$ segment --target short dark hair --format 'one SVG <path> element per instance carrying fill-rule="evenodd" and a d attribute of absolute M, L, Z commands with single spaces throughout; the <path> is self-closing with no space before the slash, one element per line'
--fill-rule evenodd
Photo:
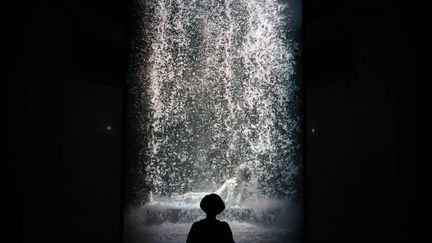
<path fill-rule="evenodd" d="M 205 196 L 204 197 L 201 201 L 200 204 L 200 208 L 205 212 L 210 215 L 216 215 L 220 213 L 225 209 L 225 205 L 223 201 L 219 195 L 213 193 Z"/>

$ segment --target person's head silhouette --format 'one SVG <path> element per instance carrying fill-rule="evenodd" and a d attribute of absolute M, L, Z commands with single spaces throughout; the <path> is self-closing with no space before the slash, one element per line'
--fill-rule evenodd
<path fill-rule="evenodd" d="M 225 209 L 225 205 L 223 201 L 219 195 L 215 194 L 208 194 L 201 200 L 200 207 L 207 215 L 208 218 L 212 218 L 216 217 L 216 215 L 220 213 Z"/>

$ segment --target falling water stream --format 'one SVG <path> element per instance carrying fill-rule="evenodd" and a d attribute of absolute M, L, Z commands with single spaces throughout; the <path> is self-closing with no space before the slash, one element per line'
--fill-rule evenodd
<path fill-rule="evenodd" d="M 219 218 L 230 222 L 236 242 L 299 242 L 302 215 L 301 202 L 302 156 L 300 106 L 301 95 L 297 67 L 298 40 L 294 36 L 290 23 L 290 5 L 285 1 L 265 0 L 136 0 L 136 35 L 132 39 L 133 51 L 130 70 L 129 89 L 131 98 L 129 112 L 134 134 L 133 162 L 131 167 L 136 181 L 131 188 L 142 202 L 139 206 L 129 207 L 125 215 L 125 242 L 184 242 L 191 223 L 204 216 L 199 209 L 199 201 L 181 196 L 190 193 L 203 193 L 214 192 L 227 180 L 234 177 L 239 165 L 249 167 L 253 178 L 248 182 L 251 195 L 240 204 L 227 205 L 227 209 Z"/>

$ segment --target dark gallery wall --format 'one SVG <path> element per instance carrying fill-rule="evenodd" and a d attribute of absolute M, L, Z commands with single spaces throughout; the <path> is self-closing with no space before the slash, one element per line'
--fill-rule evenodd
<path fill-rule="evenodd" d="M 399 3 L 385 4 L 378 1 L 359 1 L 339 3 L 328 1 L 307 1 L 304 7 L 304 78 L 306 85 L 307 151 L 307 232 L 310 242 L 415 242 L 417 195 L 419 151 L 418 122 L 419 103 L 414 40 L 416 24 L 410 17 L 409 7 L 396 5 Z"/>
<path fill-rule="evenodd" d="M 395 20 L 397 14 L 396 9 L 371 4 L 360 6 L 347 6 L 344 12 L 351 15 L 337 17 L 333 20 L 325 18 L 321 21 L 336 27 L 329 42 L 334 42 L 331 49 L 326 47 L 327 43 L 318 43 L 316 49 L 326 48 L 317 59 L 323 58 L 321 65 L 327 70 L 327 76 L 318 75 L 316 79 L 308 80 L 310 85 L 307 91 L 308 153 L 308 176 L 309 234 L 314 239 L 326 239 L 330 242 L 396 242 L 400 240 L 399 230 L 407 230 L 400 228 L 398 197 L 403 196 L 404 176 L 398 173 L 410 173 L 418 157 L 415 151 L 407 161 L 402 158 L 411 143 L 416 142 L 415 135 L 416 124 L 412 120 L 414 112 L 405 110 L 406 104 L 414 102 L 409 83 L 396 83 L 398 73 L 397 66 L 402 61 L 395 52 L 397 45 L 398 26 Z M 305 62 L 307 71 L 308 58 L 315 58 L 313 51 L 306 49 Z M 345 57 L 343 63 L 333 62 L 332 55 Z M 411 134 L 406 142 L 404 133 L 408 128 Z M 309 32 L 306 25 L 306 41 Z M 408 109 L 419 109 L 413 106 Z"/>
<path fill-rule="evenodd" d="M 14 174 L 11 179 L 13 185 L 11 221 L 13 241 L 6 242 L 120 242 L 121 220 L 122 151 L 124 87 L 126 74 L 125 23 L 126 7 L 123 1 L 58 1 L 35 1 L 28 3 L 19 3 L 11 8 L 10 27 L 11 35 L 9 60 L 13 64 L 9 72 L 10 83 L 3 93 L 8 106 L 6 136 L 13 150 L 7 149 L 9 154 L 8 164 Z"/>
<path fill-rule="evenodd" d="M 1 161 L 5 164 L 6 203 L 4 221 L 9 225 L 8 236 L 13 237 L 6 242 L 121 242 L 121 225 L 123 126 L 127 47 L 127 0 L 82 0 L 70 1 L 41 0 L 28 3 L 12 3 L 4 20 L 7 43 L 4 47 L 8 63 L 6 70 L 6 85 L 2 86 L 3 122 L 2 140 L 6 143 Z M 303 0 L 303 77 L 305 84 L 306 149 L 307 231 L 308 242 L 417 242 L 402 237 L 415 238 L 416 219 L 407 215 L 416 215 L 417 190 L 418 140 L 418 98 L 415 51 L 411 36 L 415 35 L 414 27 L 405 17 L 405 9 L 395 3 L 385 4 L 381 1 L 348 1 Z"/>

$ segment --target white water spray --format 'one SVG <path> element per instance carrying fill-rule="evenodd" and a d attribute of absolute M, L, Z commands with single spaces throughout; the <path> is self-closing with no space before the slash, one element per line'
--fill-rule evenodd
<path fill-rule="evenodd" d="M 137 33 L 139 39 L 135 43 L 135 53 L 130 85 L 132 94 L 135 98 L 131 113 L 137 114 L 136 122 L 141 124 L 138 130 L 144 139 L 139 140 L 137 169 L 143 177 L 142 187 L 146 204 L 144 208 L 148 219 L 163 214 L 160 220 L 165 221 L 175 214 L 182 213 L 173 224 L 180 222 L 186 224 L 197 218 L 197 202 L 189 204 L 172 200 L 173 196 L 193 192 L 213 192 L 226 180 L 233 177 L 238 166 L 245 163 L 251 169 L 256 187 L 254 193 L 255 202 L 251 201 L 243 207 L 243 214 L 227 213 L 226 218 L 239 223 L 239 230 L 243 225 L 265 225 L 272 213 L 286 208 L 277 206 L 278 203 L 298 200 L 301 195 L 298 179 L 301 175 L 300 106 L 299 82 L 296 73 L 296 41 L 290 34 L 289 5 L 277 0 L 143 0 L 138 2 L 138 19 L 142 21 Z M 265 216 L 258 216 L 259 206 L 267 203 L 271 209 Z M 153 227 L 152 220 L 142 219 Z M 132 215 L 139 214 L 140 210 L 134 210 Z"/>

